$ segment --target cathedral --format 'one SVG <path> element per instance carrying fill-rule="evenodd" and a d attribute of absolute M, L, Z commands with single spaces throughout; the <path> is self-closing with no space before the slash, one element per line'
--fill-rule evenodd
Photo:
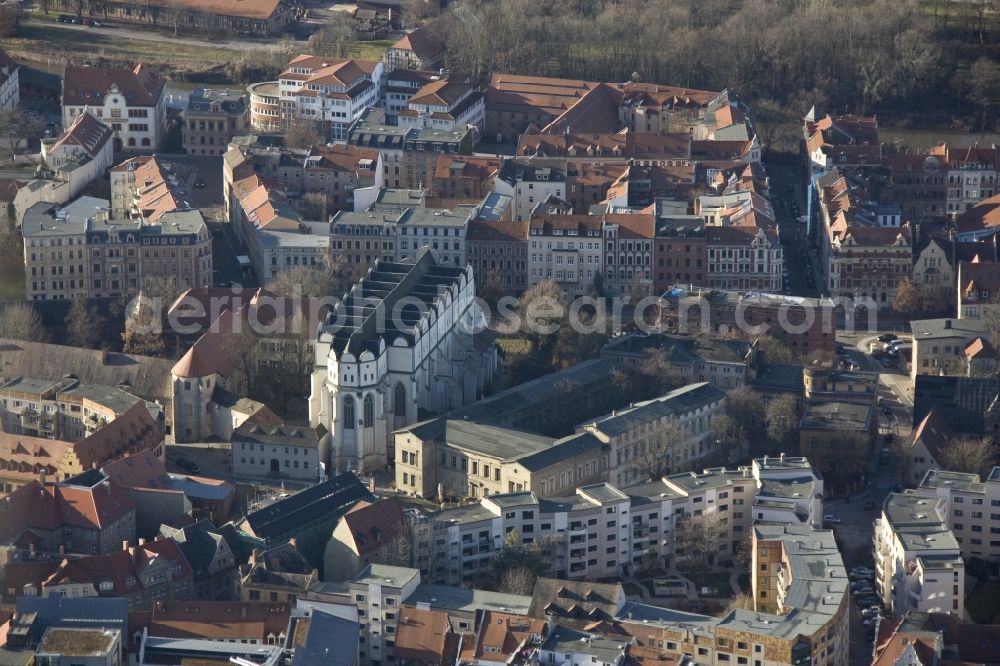
<path fill-rule="evenodd" d="M 497 368 L 498 356 L 475 297 L 475 286 L 472 269 L 439 265 L 431 251 L 423 251 L 412 264 L 377 261 L 351 289 L 319 328 L 315 345 L 316 362 L 311 379 L 309 411 L 311 425 L 323 425 L 331 434 L 331 470 L 337 472 L 348 469 L 360 472 L 385 466 L 393 457 L 392 431 L 436 414 L 443 414 L 481 399 Z"/>

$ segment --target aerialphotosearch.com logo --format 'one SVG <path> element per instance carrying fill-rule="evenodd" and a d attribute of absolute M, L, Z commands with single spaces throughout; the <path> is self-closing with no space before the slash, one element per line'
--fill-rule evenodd
<path fill-rule="evenodd" d="M 802 299 L 776 296 L 768 303 L 747 300 L 727 309 L 716 307 L 708 298 L 691 296 L 680 301 L 651 295 L 634 301 L 630 296 L 602 298 L 590 296 L 560 299 L 541 294 L 526 303 L 517 297 L 505 296 L 492 305 L 468 292 L 457 295 L 443 287 L 435 300 L 408 294 L 394 299 L 350 296 L 346 301 L 336 297 L 302 298 L 297 287 L 290 298 L 236 286 L 226 294 L 200 298 L 189 294 L 172 302 L 166 311 L 162 297 L 135 296 L 125 310 L 132 333 L 192 336 L 205 331 L 237 335 L 249 332 L 261 337 L 297 335 L 307 336 L 363 329 L 366 336 L 427 331 L 442 318 L 470 335 L 489 329 L 504 336 L 527 332 L 536 335 L 555 335 L 564 325 L 581 334 L 632 332 L 651 333 L 670 332 L 689 335 L 704 335 L 722 332 L 758 336 L 779 331 L 787 335 L 803 335 L 812 332 L 856 332 L 858 320 L 864 321 L 864 330 L 877 331 L 877 302 L 869 298 L 845 298 Z"/>

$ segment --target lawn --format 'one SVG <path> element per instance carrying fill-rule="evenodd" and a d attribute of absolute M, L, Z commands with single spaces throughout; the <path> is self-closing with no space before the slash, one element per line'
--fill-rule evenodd
<path fill-rule="evenodd" d="M 727 573 L 709 573 L 705 574 L 697 574 L 688 576 L 695 584 L 698 594 L 701 595 L 701 587 L 707 587 L 711 590 L 708 596 L 726 597 L 730 597 L 734 595 L 730 582 L 730 575 Z"/>
<path fill-rule="evenodd" d="M 625 594 L 628 596 L 632 596 L 639 597 L 643 596 L 642 588 L 635 583 L 631 582 L 625 582 L 622 584 Z"/>
<path fill-rule="evenodd" d="M 0 250 L 0 301 L 20 301 L 24 299 L 25 293 L 25 279 L 23 257 L 17 250 L 17 246 L 12 246 L 6 250 Z"/>
<path fill-rule="evenodd" d="M 144 61 L 152 64 L 169 65 L 174 69 L 210 67 L 227 63 L 239 56 L 238 45 L 224 48 L 174 42 L 168 43 L 138 39 L 125 38 L 114 35 L 78 30 L 72 31 L 38 23 L 27 23 L 19 29 L 18 37 L 5 39 L 5 50 L 35 55 L 39 57 L 59 57 L 84 60 L 105 59 L 133 62 Z"/>
<path fill-rule="evenodd" d="M 966 599 L 966 610 L 973 621 L 979 624 L 994 624 L 999 614 L 997 600 L 1000 596 L 1000 583 L 980 583 Z"/>

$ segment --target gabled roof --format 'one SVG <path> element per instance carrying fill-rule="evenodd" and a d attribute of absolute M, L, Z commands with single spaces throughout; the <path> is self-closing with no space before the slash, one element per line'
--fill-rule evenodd
<path fill-rule="evenodd" d="M 620 583 L 597 583 L 589 581 L 574 581 L 540 577 L 536 581 L 529 616 L 536 618 L 556 617 L 560 621 L 579 626 L 595 621 L 613 619 L 620 609 L 619 602 L 624 600 L 623 588 Z"/>
<path fill-rule="evenodd" d="M 1000 194 L 982 200 L 970 209 L 965 211 L 957 217 L 955 224 L 959 234 L 976 232 L 986 230 L 991 230 L 1000 225 Z"/>
<path fill-rule="evenodd" d="M 287 601 L 279 603 L 185 600 L 172 601 L 159 601 L 154 604 L 148 629 L 149 635 L 166 638 L 201 638 L 218 640 L 253 641 L 267 644 L 269 635 L 276 638 L 286 630 L 292 607 Z"/>
<path fill-rule="evenodd" d="M 375 551 L 394 540 L 404 529 L 404 517 L 400 503 L 396 498 L 388 498 L 372 503 L 362 500 L 355 504 L 341 519 L 352 535 L 356 552 L 362 556 Z"/>
<path fill-rule="evenodd" d="M 154 106 L 162 96 L 165 84 L 164 79 L 147 64 L 141 63 L 132 68 L 76 66 L 66 65 L 63 78 L 62 97 L 62 105 L 87 105 L 96 106 L 103 105 L 104 98 L 114 87 L 123 95 L 128 106 Z"/>
<path fill-rule="evenodd" d="M 346 472 L 291 495 L 268 506 L 249 513 L 244 519 L 240 521 L 237 527 L 248 534 L 263 539 L 273 539 L 291 533 L 302 525 L 310 523 L 319 515 L 331 515 L 337 512 L 344 513 L 359 500 L 371 501 L 374 497 L 352 472 Z"/>
<path fill-rule="evenodd" d="M 403 36 L 389 48 L 393 49 L 411 51 L 420 61 L 434 61 L 440 58 L 444 52 L 444 43 L 432 36 L 427 28 L 420 27 Z"/>
<path fill-rule="evenodd" d="M 932 409 L 921 421 L 914 432 L 911 440 L 913 444 L 919 443 L 924 446 L 935 461 L 941 461 L 943 452 L 947 447 L 954 433 L 954 432 L 943 411 L 939 409 Z"/>
<path fill-rule="evenodd" d="M 527 616 L 490 610 L 485 610 L 481 618 L 480 624 L 473 640 L 463 640 L 461 659 L 465 661 L 487 660 L 492 661 L 504 660 L 512 655 L 522 644 L 533 636 L 543 637 L 547 632 L 547 622 L 543 619 L 534 619 Z"/>
<path fill-rule="evenodd" d="M 420 610 L 413 608 L 405 608 L 400 611 L 396 629 L 395 644 L 393 648 L 393 656 L 398 659 L 415 661 L 419 663 L 444 665 L 455 663 L 459 641 L 459 636 L 453 632 L 448 614 L 442 611 L 428 610 Z"/>
<path fill-rule="evenodd" d="M 88 108 L 82 113 L 77 116 L 70 127 L 65 130 L 50 150 L 54 150 L 61 147 L 78 146 L 87 153 L 90 157 L 95 158 L 103 149 L 111 139 L 113 135 L 111 128 L 95 116 Z"/>
<path fill-rule="evenodd" d="M 92 556 L 72 560 L 64 559 L 52 574 L 42 581 L 42 587 L 48 587 L 70 584 L 91 584 L 97 596 L 106 597 L 128 597 L 142 590 L 145 578 L 142 573 L 155 562 L 164 561 L 172 568 L 180 568 L 171 576 L 175 581 L 192 574 L 191 569 L 176 543 L 168 539 L 158 539 L 106 555 Z M 111 589 L 103 590 L 99 587 L 102 582 L 111 583 Z"/>

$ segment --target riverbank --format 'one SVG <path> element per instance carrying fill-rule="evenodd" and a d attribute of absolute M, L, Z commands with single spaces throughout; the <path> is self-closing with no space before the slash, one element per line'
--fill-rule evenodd
<path fill-rule="evenodd" d="M 30 18 L 19 29 L 18 36 L 4 40 L 4 50 L 17 60 L 38 63 L 43 71 L 60 71 L 65 63 L 100 65 L 130 65 L 141 61 L 152 65 L 170 80 L 178 82 L 216 84 L 242 84 L 272 78 L 296 55 L 307 51 L 308 43 L 287 37 L 269 42 L 251 41 L 204 40 L 198 36 L 176 38 L 155 30 L 142 30 L 124 26 L 109 28 L 90 28 L 82 26 L 71 26 Z M 348 56 L 365 59 L 380 59 L 391 42 L 384 40 L 357 41 L 348 48 Z"/>

